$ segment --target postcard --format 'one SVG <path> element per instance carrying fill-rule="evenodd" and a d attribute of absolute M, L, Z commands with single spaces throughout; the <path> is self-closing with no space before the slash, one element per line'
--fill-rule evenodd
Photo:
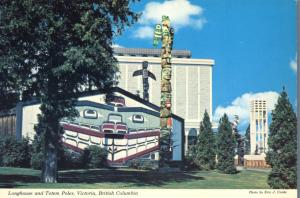
<path fill-rule="evenodd" d="M 0 11 L 0 197 L 153 197 L 158 196 L 187 197 L 297 197 L 297 191 L 297 111 L 297 14 L 298 0 L 226 0 L 160 0 L 138 1 L 131 0 L 81 1 L 49 1 L 13 0 L 1 2 Z"/>

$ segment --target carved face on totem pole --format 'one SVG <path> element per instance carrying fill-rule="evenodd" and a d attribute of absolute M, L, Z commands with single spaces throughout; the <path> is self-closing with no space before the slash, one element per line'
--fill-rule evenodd
<path fill-rule="evenodd" d="M 163 15 L 162 18 L 162 22 L 163 26 L 171 27 L 170 26 L 170 18 L 167 16 Z"/>
<path fill-rule="evenodd" d="M 170 117 L 171 113 L 170 109 L 166 108 L 162 108 L 164 109 L 161 109 L 160 113 L 160 117 L 162 118 L 166 118 Z"/>
<path fill-rule="evenodd" d="M 170 81 L 164 80 L 161 82 L 161 91 L 164 92 L 169 92 L 170 94 L 171 90 L 171 85 Z"/>
<path fill-rule="evenodd" d="M 165 26 L 163 26 L 162 29 L 162 36 L 165 37 L 166 36 L 170 36 L 169 29 Z"/>
<path fill-rule="evenodd" d="M 168 64 L 167 59 L 162 59 L 162 67 L 164 67 Z"/>
<path fill-rule="evenodd" d="M 163 56 L 161 57 L 164 59 L 168 59 L 166 58 L 171 59 L 171 53 L 165 53 L 161 55 Z"/>
<path fill-rule="evenodd" d="M 168 123 L 167 125 L 168 118 L 160 118 L 160 122 L 161 130 L 165 129 L 165 131 L 168 127 Z"/>
<path fill-rule="evenodd" d="M 162 61 L 162 68 L 168 67 L 171 68 L 171 58 L 169 57 L 165 58 L 163 58 Z"/>
<path fill-rule="evenodd" d="M 170 109 L 171 107 L 171 94 L 168 92 L 162 92 L 161 95 L 161 102 L 160 104 L 161 108 L 166 108 Z"/>
<path fill-rule="evenodd" d="M 166 92 L 162 92 L 164 93 L 161 93 L 161 101 L 165 101 L 169 99 L 170 101 L 171 97 L 171 93 Z"/>
<path fill-rule="evenodd" d="M 170 117 L 166 118 L 161 118 L 160 121 L 161 128 L 161 132 L 162 134 L 164 129 L 165 130 L 172 128 L 172 118 Z"/>
<path fill-rule="evenodd" d="M 143 61 L 142 63 L 142 67 L 143 69 L 147 69 L 148 67 L 148 62 L 147 61 Z"/>
<path fill-rule="evenodd" d="M 171 73 L 171 68 L 163 68 L 162 71 L 162 79 L 167 80 L 171 80 L 171 75 L 172 71 Z"/>

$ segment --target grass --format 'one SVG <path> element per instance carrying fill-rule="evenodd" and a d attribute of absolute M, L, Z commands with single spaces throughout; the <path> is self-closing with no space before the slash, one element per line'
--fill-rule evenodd
<path fill-rule="evenodd" d="M 99 188 L 103 189 L 108 188 L 164 188 L 175 189 L 179 188 L 184 189 L 259 189 L 269 188 L 267 181 L 268 172 L 264 171 L 248 170 L 243 170 L 236 174 L 232 175 L 223 174 L 216 171 L 198 171 L 188 172 L 166 173 L 162 173 L 154 171 L 145 171 L 130 169 L 119 169 L 115 170 L 111 169 L 75 170 L 61 171 L 59 173 L 58 183 L 54 184 L 48 184 L 40 183 L 40 171 L 31 169 L 4 167 L 0 167 L 0 188 L 66 188 Z"/>

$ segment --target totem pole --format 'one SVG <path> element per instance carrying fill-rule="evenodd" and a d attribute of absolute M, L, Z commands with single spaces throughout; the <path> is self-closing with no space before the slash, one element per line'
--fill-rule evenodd
<path fill-rule="evenodd" d="M 156 78 L 154 74 L 147 69 L 148 67 L 148 63 L 147 61 L 143 61 L 142 66 L 143 68 L 140 70 L 138 70 L 134 71 L 133 76 L 137 76 L 142 75 L 143 81 L 143 98 L 144 100 L 149 101 L 149 94 L 148 92 L 149 88 L 149 84 L 148 79 L 149 77 L 155 80 L 156 80 Z"/>
<path fill-rule="evenodd" d="M 161 56 L 161 90 L 160 113 L 160 128 L 161 132 L 160 141 L 160 166 L 164 166 L 171 160 L 172 154 L 172 150 L 171 131 L 172 127 L 171 108 L 171 72 L 172 74 L 171 65 L 171 53 L 173 44 L 174 30 L 170 25 L 170 20 L 168 16 L 162 16 L 162 25 L 158 24 L 155 27 L 153 44 L 156 48 L 160 40 L 162 41 Z"/>

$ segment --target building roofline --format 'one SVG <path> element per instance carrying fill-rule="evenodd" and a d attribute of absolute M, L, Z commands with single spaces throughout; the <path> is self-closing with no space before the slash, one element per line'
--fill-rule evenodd
<path fill-rule="evenodd" d="M 112 87 L 109 91 L 105 92 L 104 91 L 102 92 L 98 90 L 95 90 L 85 91 L 77 94 L 78 98 L 87 96 L 91 96 L 101 94 L 106 94 L 110 92 L 110 93 L 117 92 L 122 94 L 147 106 L 158 112 L 160 111 L 160 107 L 133 94 L 119 87 Z M 18 105 L 23 106 L 35 105 L 40 103 L 41 102 L 39 98 L 35 97 L 31 99 L 26 101 L 19 102 Z M 172 114 L 172 118 L 173 117 L 181 121 L 184 121 L 184 119 L 178 115 Z"/>
<path fill-rule="evenodd" d="M 157 111 L 160 111 L 160 107 L 148 101 L 144 100 L 144 99 L 137 96 L 119 87 L 114 87 L 110 90 L 113 92 L 117 92 L 122 94 L 143 104 Z M 183 121 L 185 120 L 181 117 L 177 115 L 173 114 L 171 114 L 172 116 L 173 117 L 182 121 Z"/>
<path fill-rule="evenodd" d="M 114 54 L 118 56 L 135 56 L 154 57 L 160 57 L 161 55 L 161 49 L 145 48 L 129 48 L 117 47 L 113 47 Z M 182 58 L 191 58 L 192 54 L 190 50 L 172 50 L 172 52 L 171 52 L 173 57 Z"/>
<path fill-rule="evenodd" d="M 179 65 L 189 65 L 208 66 L 213 66 L 215 63 L 216 62 L 212 59 L 204 59 L 178 58 L 172 58 L 172 64 Z M 127 63 L 134 63 L 132 62 L 138 63 L 142 63 L 143 61 L 147 61 L 151 64 L 161 64 L 161 58 L 159 57 L 150 57 L 132 56 L 114 56 L 117 58 L 118 62 Z"/>

